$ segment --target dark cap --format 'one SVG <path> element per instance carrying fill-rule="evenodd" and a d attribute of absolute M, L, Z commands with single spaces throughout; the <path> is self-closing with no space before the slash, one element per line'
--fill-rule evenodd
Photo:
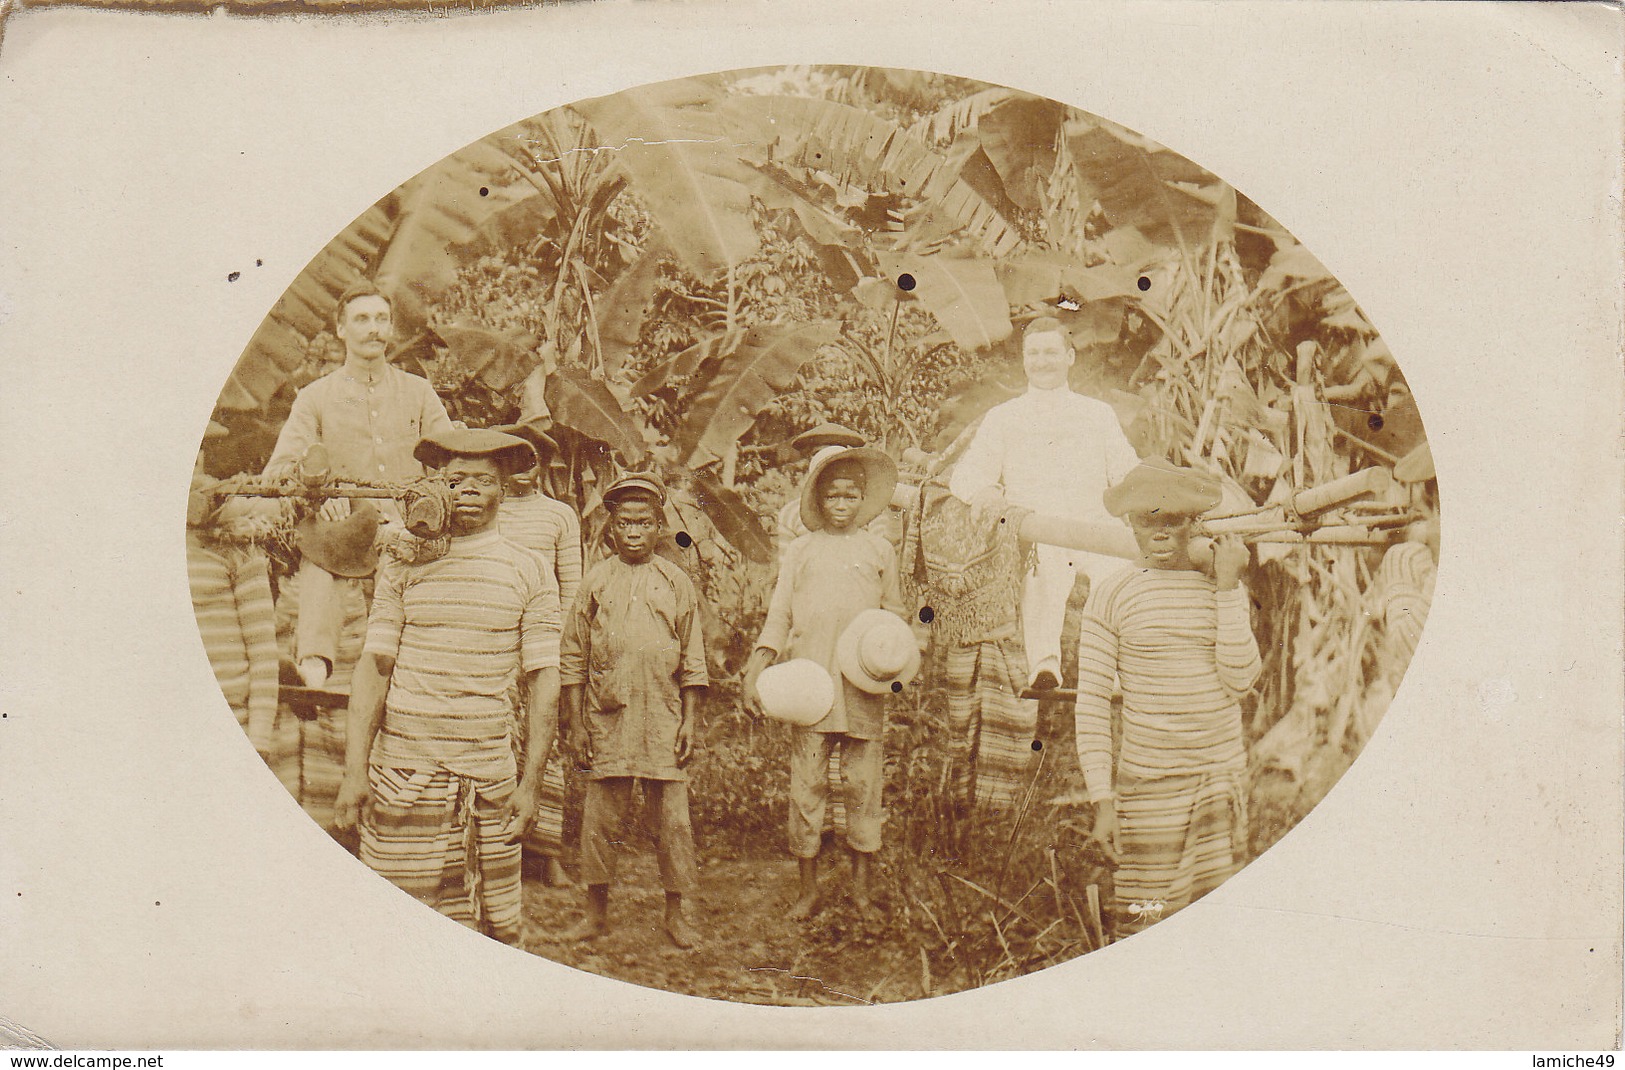
<path fill-rule="evenodd" d="M 654 498 L 659 504 L 664 505 L 666 500 L 666 492 L 662 482 L 657 474 L 651 472 L 627 473 L 615 481 L 603 494 L 604 503 L 612 505 L 627 497 L 645 495 Z"/>
<path fill-rule="evenodd" d="M 1216 507 L 1222 499 L 1221 487 L 1217 480 L 1203 472 L 1175 465 L 1161 458 L 1150 458 L 1142 461 L 1115 485 L 1103 492 L 1103 503 L 1112 516 L 1121 517 L 1131 513 L 1148 512 L 1176 515 L 1198 516 Z"/>
<path fill-rule="evenodd" d="M 451 429 L 426 436 L 420 440 L 413 452 L 413 457 L 426 466 L 435 469 L 443 468 L 453 457 L 491 457 L 505 473 L 524 471 L 535 465 L 535 449 L 524 439 L 490 429 Z"/>

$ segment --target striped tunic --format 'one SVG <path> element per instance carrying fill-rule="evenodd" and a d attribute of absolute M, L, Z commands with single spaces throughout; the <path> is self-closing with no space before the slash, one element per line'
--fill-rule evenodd
<path fill-rule="evenodd" d="M 266 558 L 257 550 L 207 546 L 195 532 L 187 532 L 187 558 L 191 596 L 204 647 L 222 692 L 258 750 L 268 748 L 277 709 L 279 653 L 276 640 L 275 617 Z"/>
<path fill-rule="evenodd" d="M 367 633 L 366 652 L 395 658 L 382 725 L 371 756 L 372 765 L 399 770 L 446 770 L 479 781 L 500 781 L 516 775 L 510 730 L 512 696 L 523 673 L 558 665 L 560 615 L 557 585 L 536 555 L 493 531 L 453 539 L 444 557 L 413 566 L 392 558 L 380 566 Z"/>
<path fill-rule="evenodd" d="M 1433 595 L 1437 566 L 1425 544 L 1410 542 L 1396 545 L 1387 550 L 1374 577 L 1371 591 L 1386 632 L 1387 650 L 1393 664 L 1402 672 L 1417 649 Z"/>
<path fill-rule="evenodd" d="M 1111 711 L 1114 675 L 1120 682 L 1123 697 L 1122 736 L 1116 776 L 1141 780 L 1174 775 L 1238 772 L 1246 768 L 1239 697 L 1249 690 L 1263 668 L 1250 621 L 1247 593 L 1242 586 L 1220 593 L 1212 580 L 1199 572 L 1152 569 L 1131 565 L 1101 582 L 1091 593 L 1084 609 L 1079 646 L 1078 696 L 1075 713 L 1076 744 L 1090 799 L 1097 802 L 1113 795 Z"/>
<path fill-rule="evenodd" d="M 561 609 L 567 614 L 582 579 L 582 551 L 579 521 L 572 507 L 539 493 L 522 498 L 506 497 L 500 506 L 498 526 L 505 537 L 541 555 L 547 562 L 558 584 Z"/>
<path fill-rule="evenodd" d="M 579 520 L 571 507 L 538 492 L 522 498 L 506 497 L 499 508 L 498 527 L 505 537 L 539 554 L 557 582 L 563 620 L 567 618 L 582 577 L 582 552 Z M 534 824 L 523 845 L 535 853 L 557 856 L 563 851 L 564 827 L 564 808 L 567 792 L 561 753 L 556 750 L 544 765 Z M 529 736 L 529 718 L 523 698 L 515 702 L 514 738 L 516 760 L 523 768 Z"/>

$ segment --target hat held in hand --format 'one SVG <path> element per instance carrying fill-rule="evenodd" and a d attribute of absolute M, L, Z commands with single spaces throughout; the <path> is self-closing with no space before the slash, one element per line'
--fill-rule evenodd
<path fill-rule="evenodd" d="M 916 677 L 921 665 L 921 654 L 912 630 L 900 617 L 886 610 L 875 608 L 860 612 L 837 639 L 836 650 L 841 671 L 848 681 L 861 690 L 874 694 L 898 690 Z"/>
<path fill-rule="evenodd" d="M 364 500 L 354 502 L 350 515 L 339 521 L 328 521 L 315 514 L 307 517 L 296 527 L 296 541 L 301 554 L 332 575 L 348 578 L 362 578 L 372 575 L 377 566 L 378 554 L 374 544 L 381 517 L 375 506 Z"/>
<path fill-rule="evenodd" d="M 819 723 L 831 711 L 834 700 L 834 682 L 826 668 L 814 661 L 801 657 L 763 669 L 757 678 L 756 691 L 764 712 L 771 718 L 806 727 Z"/>

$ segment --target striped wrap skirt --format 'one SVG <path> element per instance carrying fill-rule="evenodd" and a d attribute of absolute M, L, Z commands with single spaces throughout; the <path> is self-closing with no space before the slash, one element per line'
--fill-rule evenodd
<path fill-rule="evenodd" d="M 513 778 L 495 782 L 473 780 L 445 770 L 401 770 L 370 766 L 371 807 L 360 826 L 360 859 L 374 871 L 446 916 L 508 944 L 519 944 L 521 925 L 520 845 L 508 843 L 501 810 L 517 786 Z"/>
<path fill-rule="evenodd" d="M 1119 773 L 1117 789 L 1120 864 L 1114 876 L 1114 928 L 1119 936 L 1136 932 L 1190 904 L 1228 879 L 1239 867 L 1246 840 L 1246 806 L 1241 774 L 1231 770 L 1139 779 Z"/>

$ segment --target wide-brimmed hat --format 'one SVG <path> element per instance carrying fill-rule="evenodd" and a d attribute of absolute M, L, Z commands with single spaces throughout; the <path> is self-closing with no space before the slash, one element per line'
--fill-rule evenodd
<path fill-rule="evenodd" d="M 524 439 L 492 429 L 453 429 L 426 435 L 418 443 L 413 452 L 413 457 L 426 466 L 435 469 L 443 468 L 453 457 L 491 457 L 505 473 L 528 470 L 535 462 L 535 449 Z"/>
<path fill-rule="evenodd" d="M 790 439 L 790 445 L 799 452 L 804 453 L 832 446 L 854 448 L 866 445 L 866 441 L 863 435 L 842 425 L 827 422 L 804 431 Z"/>
<path fill-rule="evenodd" d="M 800 658 L 768 667 L 759 674 L 756 684 L 757 695 L 767 716 L 806 727 L 816 724 L 828 714 L 834 703 L 834 681 L 825 667 L 810 659 Z"/>
<path fill-rule="evenodd" d="M 339 521 L 327 521 L 318 514 L 308 516 L 295 528 L 296 543 L 302 555 L 333 575 L 348 578 L 363 578 L 373 574 L 379 561 L 375 541 L 381 518 L 377 508 L 366 500 L 354 501 L 349 516 Z"/>
<path fill-rule="evenodd" d="M 900 689 L 914 678 L 921 666 L 921 654 L 912 630 L 901 618 L 886 610 L 875 608 L 860 612 L 837 639 L 836 650 L 838 662 L 845 678 L 862 691 L 876 694 Z"/>
<path fill-rule="evenodd" d="M 556 441 L 547 434 L 542 426 L 545 418 L 533 416 L 519 423 L 496 425 L 489 429 L 505 434 L 524 439 L 532 445 L 540 462 L 545 463 L 551 458 L 556 457 L 559 451 Z"/>
<path fill-rule="evenodd" d="M 860 463 L 865 474 L 864 497 L 854 521 L 854 527 L 863 528 L 888 508 L 897 482 L 897 467 L 894 461 L 882 451 L 869 447 L 850 448 L 830 445 L 813 456 L 802 490 L 800 512 L 803 525 L 810 531 L 822 530 L 825 522 L 817 497 L 818 478 L 831 464 L 839 461 Z"/>
<path fill-rule="evenodd" d="M 650 472 L 637 472 L 624 475 L 611 484 L 602 494 L 605 504 L 611 504 L 632 493 L 644 493 L 652 496 L 663 506 L 666 501 L 666 493 L 663 483 L 657 474 Z"/>
<path fill-rule="evenodd" d="M 1222 499 L 1222 488 L 1217 480 L 1203 472 L 1178 466 L 1161 458 L 1144 459 L 1115 485 L 1105 490 L 1102 501 L 1109 513 L 1114 517 L 1143 512 L 1177 515 L 1198 516 L 1218 506 Z"/>

